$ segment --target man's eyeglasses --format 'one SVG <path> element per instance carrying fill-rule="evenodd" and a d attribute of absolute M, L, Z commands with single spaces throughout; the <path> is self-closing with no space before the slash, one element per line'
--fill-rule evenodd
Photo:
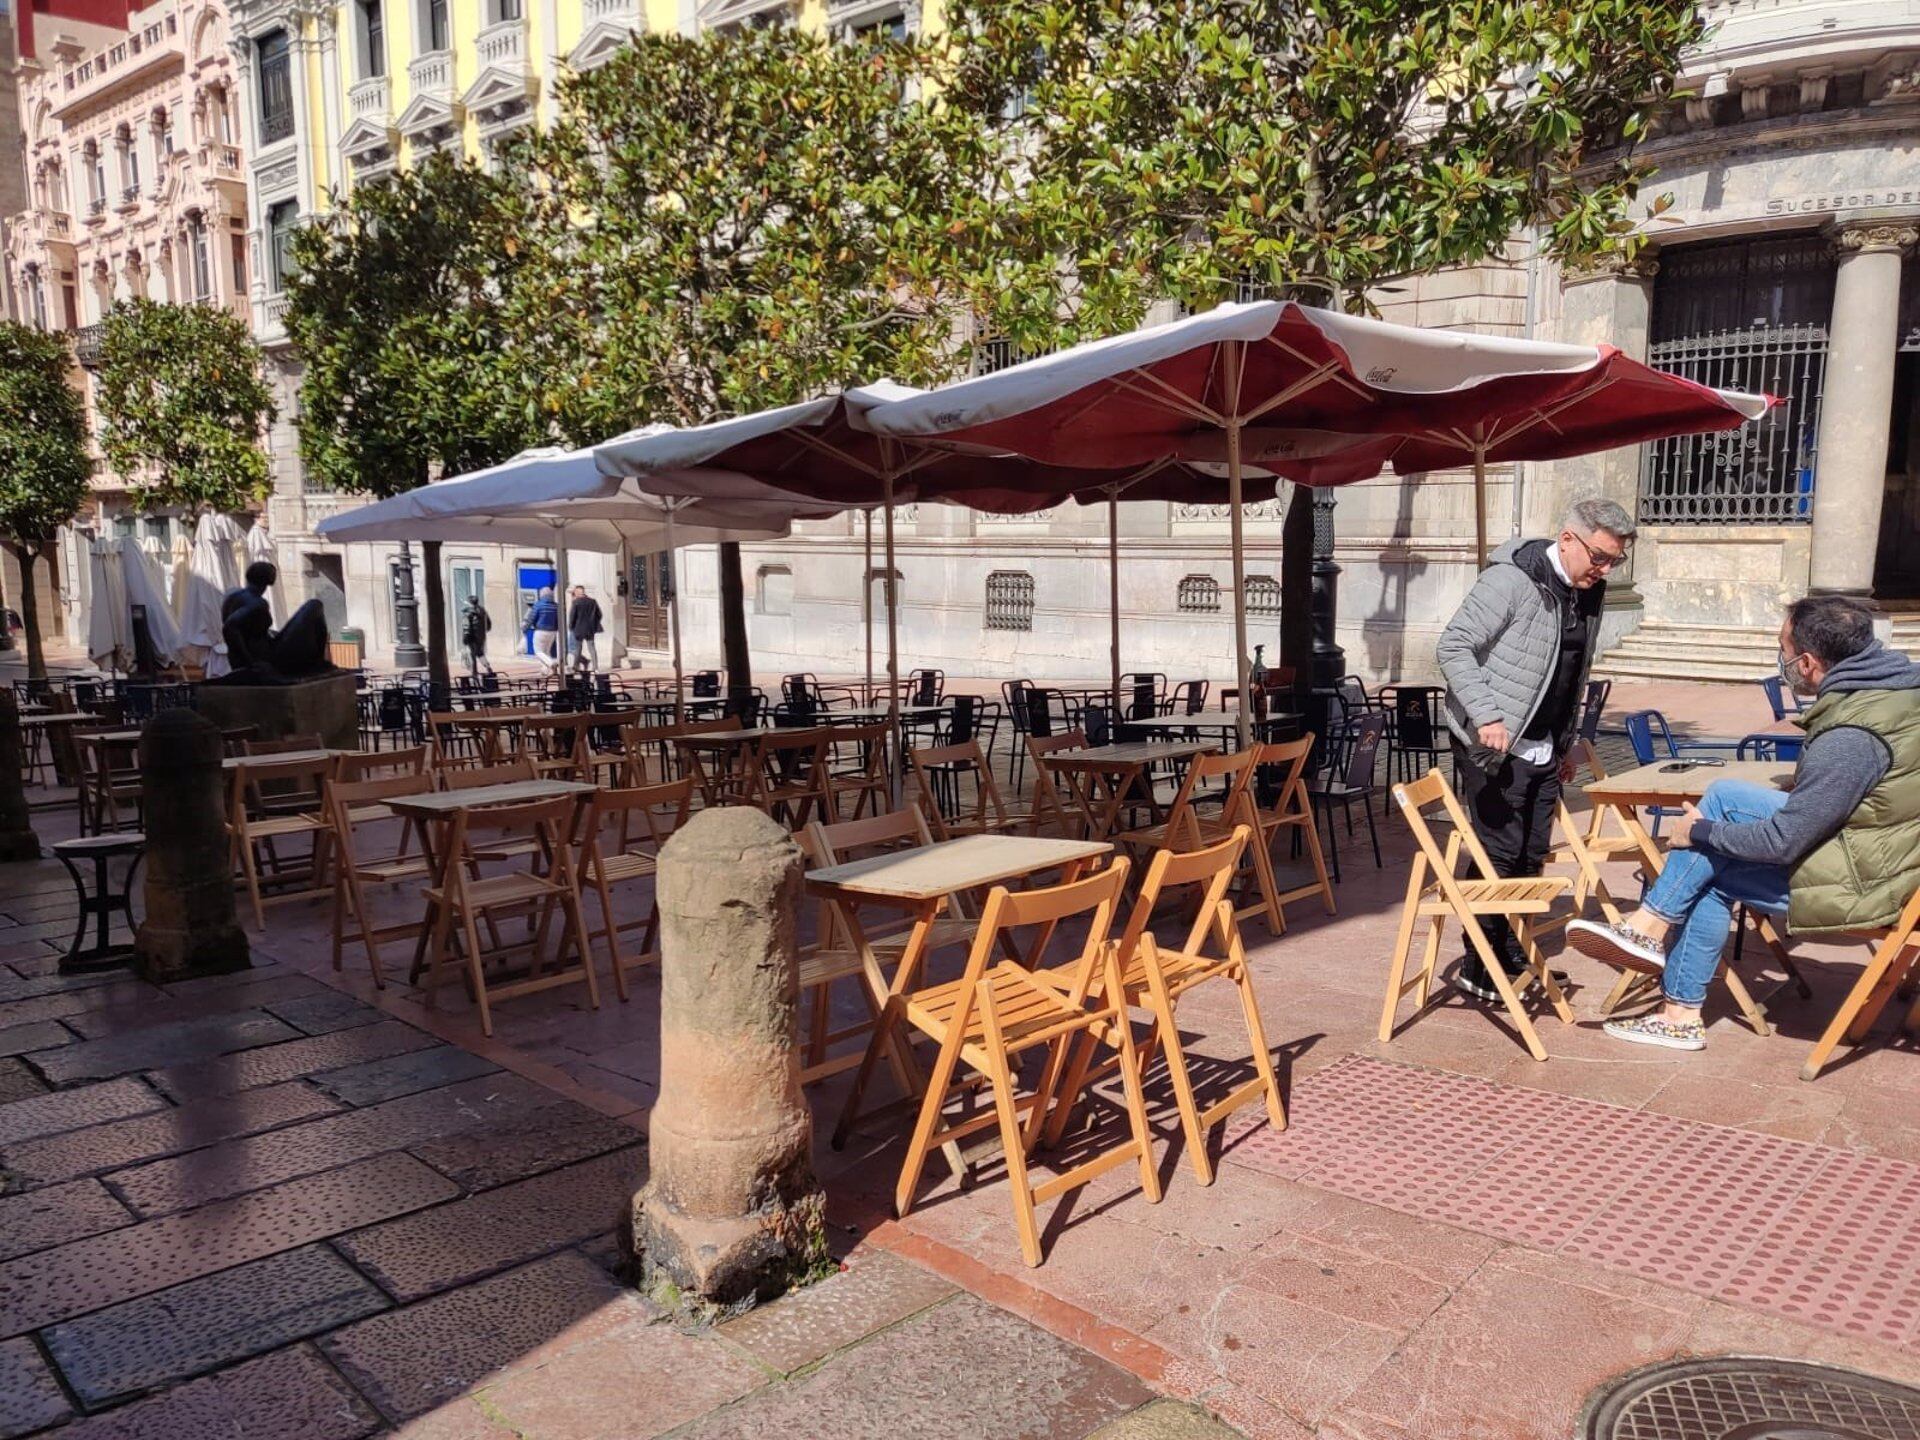
<path fill-rule="evenodd" d="M 1609 570 L 1618 567 L 1626 562 L 1630 554 L 1630 549 L 1624 548 L 1617 553 L 1598 550 L 1576 533 L 1573 537 L 1585 550 L 1594 569 Z"/>

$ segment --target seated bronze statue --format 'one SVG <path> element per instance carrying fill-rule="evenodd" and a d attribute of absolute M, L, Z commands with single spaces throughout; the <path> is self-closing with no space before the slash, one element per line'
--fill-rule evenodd
<path fill-rule="evenodd" d="M 223 636 L 232 673 L 222 679 L 229 684 L 285 684 L 333 670 L 328 651 L 328 626 L 320 600 L 306 600 L 277 632 L 271 629 L 271 611 L 264 594 L 277 580 L 277 569 L 268 562 L 256 562 L 246 569 L 244 586 L 229 593 L 222 602 Z"/>

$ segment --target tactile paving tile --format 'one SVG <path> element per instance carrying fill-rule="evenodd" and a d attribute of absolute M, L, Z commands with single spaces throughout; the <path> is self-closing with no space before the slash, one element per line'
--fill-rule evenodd
<path fill-rule="evenodd" d="M 384 1012 L 343 993 L 332 993 L 269 1002 L 262 1007 L 309 1035 L 325 1034 L 378 1022 L 385 1018 Z"/>
<path fill-rule="evenodd" d="M 567 1165 L 632 1143 L 641 1138 L 635 1127 L 565 1101 L 529 1113 L 508 1124 L 481 1132 L 462 1132 L 410 1147 L 408 1152 L 432 1165 L 470 1192 L 485 1190 Z"/>
<path fill-rule="evenodd" d="M 85 1180 L 0 1198 L 0 1260 L 7 1260 L 130 1224 L 136 1219 L 98 1180 Z"/>
<path fill-rule="evenodd" d="M 179 1101 L 239 1091 L 338 1068 L 358 1062 L 438 1045 L 437 1038 L 402 1021 L 388 1021 L 352 1030 L 283 1043 L 187 1065 L 172 1066 L 152 1072 L 148 1078 L 165 1093 Z"/>
<path fill-rule="evenodd" d="M 61 1440 L 209 1440 L 216 1437 L 254 1440 L 359 1440 L 380 1428 L 379 1417 L 330 1366 L 308 1346 L 302 1345 L 267 1355 L 167 1391 L 158 1396 L 75 1423 L 59 1432 Z"/>
<path fill-rule="evenodd" d="M 296 1081 L 119 1121 L 96 1125 L 12 1147 L 7 1151 L 6 1166 L 25 1184 L 45 1184 L 120 1168 L 337 1111 L 340 1106 L 310 1086 Z"/>
<path fill-rule="evenodd" d="M 329 1094 L 353 1106 L 366 1106 L 497 1071 L 499 1066 L 450 1044 L 436 1046 L 312 1075 L 310 1080 Z"/>
<path fill-rule="evenodd" d="M 134 1078 L 124 1078 L 71 1090 L 46 1093 L 0 1105 L 0 1146 L 162 1109 L 166 1102 L 149 1086 Z"/>
<path fill-rule="evenodd" d="M 336 1114 L 263 1135 L 224 1142 L 188 1156 L 157 1161 L 115 1174 L 114 1183 L 127 1202 L 143 1217 L 164 1214 L 271 1185 L 454 1132 L 490 1129 L 507 1117 L 551 1103 L 553 1093 L 521 1077 L 503 1073 L 401 1098 L 375 1107 Z"/>
<path fill-rule="evenodd" d="M 1564 1250 L 1682 1288 L 1713 1294 L 1720 1288 L 1815 1176 L 1842 1152 L 1776 1137 L 1700 1124 L 1608 1209 L 1567 1241 Z"/>
<path fill-rule="evenodd" d="M 452 1183 L 409 1155 L 382 1156 L 179 1215 L 149 1221 L 0 1264 L 0 1338 L 85 1314 L 246 1262 L 425 1207 L 458 1194 Z"/>
<path fill-rule="evenodd" d="M 1920 1169 L 1909 1163 L 1869 1156 L 1849 1155 L 1834 1160 L 1804 1190 L 1786 1214 L 1777 1219 L 1718 1293 L 1722 1299 L 1772 1310 L 1803 1320 L 1893 1344 L 1911 1343 L 1920 1327 L 1920 1237 L 1913 1220 L 1920 1211 Z"/>
<path fill-rule="evenodd" d="M 85 1406 L 93 1410 L 116 1398 L 253 1356 L 371 1315 L 388 1306 L 380 1291 L 325 1245 L 315 1244 L 249 1263 L 49 1328 L 43 1336 L 56 1365 Z"/>
<path fill-rule="evenodd" d="M 203 1058 L 301 1037 L 298 1030 L 264 1011 L 243 1010 L 154 1026 L 133 1032 L 78 1042 L 27 1057 L 55 1085 L 122 1075 L 162 1065 Z"/>
<path fill-rule="evenodd" d="M 539 1348 L 551 1342 L 584 1338 L 581 1328 L 606 1328 L 653 1313 L 583 1255 L 570 1250 L 507 1273 L 346 1327 L 318 1342 L 342 1372 L 394 1422 L 416 1416 L 467 1390 L 474 1383 L 509 1364 L 534 1361 Z"/>
<path fill-rule="evenodd" d="M 410 1301 L 551 1252 L 613 1229 L 629 1206 L 645 1163 L 642 1149 L 634 1147 L 341 1237 L 336 1243 L 345 1255 L 401 1301 Z"/>
<path fill-rule="evenodd" d="M 0 1437 L 22 1436 L 63 1419 L 70 1413 L 70 1407 L 58 1383 L 30 1339 L 23 1337 L 0 1343 Z"/>
<path fill-rule="evenodd" d="M 1289 1095 L 1287 1129 L 1274 1131 L 1262 1110 L 1250 1107 L 1239 1110 L 1229 1122 L 1223 1140 L 1223 1154 L 1238 1163 L 1284 1178 L 1297 1178 L 1385 1132 L 1391 1108 L 1408 1103 L 1430 1085 L 1438 1072 L 1409 1070 L 1406 1076 L 1356 1065 L 1350 1060 L 1344 1060 L 1304 1078 Z"/>

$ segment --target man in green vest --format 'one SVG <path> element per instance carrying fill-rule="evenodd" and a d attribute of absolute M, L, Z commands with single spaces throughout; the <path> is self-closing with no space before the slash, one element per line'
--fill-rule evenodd
<path fill-rule="evenodd" d="M 1735 906 L 1786 917 L 1794 935 L 1837 933 L 1890 926 L 1920 883 L 1920 667 L 1873 639 L 1871 609 L 1855 599 L 1823 595 L 1794 602 L 1780 631 L 1780 673 L 1798 695 L 1817 697 L 1799 720 L 1807 739 L 1789 792 L 1727 779 L 1708 786 L 1698 810 L 1689 805 L 1664 868 L 1637 910 L 1615 927 L 1579 919 L 1568 923 L 1570 945 L 1611 965 L 1661 976 L 1664 1005 L 1646 1016 L 1606 1023 L 1606 1033 L 1621 1040 L 1685 1050 L 1704 1048 L 1701 1005 L 1719 962 Z"/>

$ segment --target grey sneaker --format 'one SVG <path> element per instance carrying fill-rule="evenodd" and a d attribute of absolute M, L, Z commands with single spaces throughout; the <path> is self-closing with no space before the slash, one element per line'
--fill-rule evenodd
<path fill-rule="evenodd" d="M 1702 1051 L 1706 1044 L 1703 1024 L 1698 1021 L 1675 1023 L 1651 1014 L 1624 1020 L 1607 1021 L 1603 1027 L 1605 1033 L 1614 1038 L 1635 1043 L 1686 1051 Z"/>
<path fill-rule="evenodd" d="M 1616 967 L 1656 975 L 1663 973 L 1666 955 L 1664 946 L 1627 925 L 1609 925 L 1582 919 L 1572 919 L 1566 926 L 1567 944 L 1580 952 Z"/>

